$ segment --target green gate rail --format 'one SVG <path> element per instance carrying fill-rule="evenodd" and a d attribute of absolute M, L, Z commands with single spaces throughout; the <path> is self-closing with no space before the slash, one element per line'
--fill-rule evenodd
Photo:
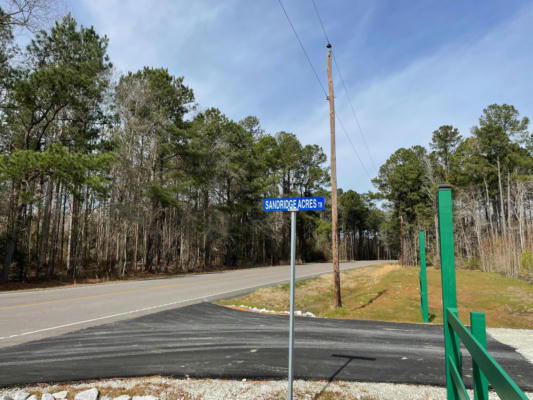
<path fill-rule="evenodd" d="M 420 282 L 420 294 L 421 310 L 423 322 L 429 322 L 428 309 L 428 301 L 427 282 L 426 263 L 425 240 L 425 232 L 420 230 L 419 235 L 420 261 L 419 284 Z"/>
<path fill-rule="evenodd" d="M 441 265 L 443 308 L 446 382 L 448 400 L 470 400 L 462 379 L 462 371 L 459 338 L 472 357 L 474 389 L 475 400 L 488 400 L 488 384 L 489 382 L 501 398 L 507 400 L 529 400 L 516 384 L 486 350 L 486 340 L 485 317 L 483 313 L 471 313 L 471 331 L 466 328 L 457 316 L 457 306 L 455 269 L 451 185 L 440 185 L 438 192 L 438 207 Z"/>

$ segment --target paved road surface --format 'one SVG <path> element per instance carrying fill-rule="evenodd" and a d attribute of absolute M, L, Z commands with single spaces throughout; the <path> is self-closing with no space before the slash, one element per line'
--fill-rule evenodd
<path fill-rule="evenodd" d="M 287 282 L 289 278 L 289 266 L 284 266 L 259 268 L 158 279 L 83 286 L 57 289 L 19 292 L 11 292 L 0 294 L 0 348 L 42 338 L 54 336 L 86 327 L 132 318 L 151 313 L 243 293 L 258 287 Z M 304 278 L 331 272 L 331 263 L 297 265 L 297 278 Z M 340 264 L 343 270 L 362 267 L 387 261 L 359 261 Z"/>
<path fill-rule="evenodd" d="M 288 318 L 233 310 L 207 303 L 202 303 L 91 328 L 0 350 L 0 386 L 26 383 L 152 375 L 237 378 L 286 378 L 287 366 Z M 296 331 L 295 352 L 295 377 L 300 378 L 415 383 L 420 384 L 443 385 L 444 371 L 442 326 L 432 325 L 298 318 L 295 322 Z M 524 390 L 533 390 L 533 366 L 510 347 L 490 339 L 487 348 Z M 471 375 L 470 360 L 466 357 L 463 362 L 465 375 Z"/>

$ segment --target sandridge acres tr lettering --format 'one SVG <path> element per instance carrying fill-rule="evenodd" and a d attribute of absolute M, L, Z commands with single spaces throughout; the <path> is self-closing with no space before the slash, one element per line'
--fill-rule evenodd
<path fill-rule="evenodd" d="M 296 209 L 305 210 L 314 209 L 318 208 L 318 202 L 316 198 L 298 198 L 296 199 L 271 199 L 265 200 L 265 210 L 285 210 Z"/>
<path fill-rule="evenodd" d="M 299 199 L 298 202 L 298 208 L 300 209 L 317 208 L 317 200 L 314 198 L 310 198 L 312 199 Z"/>
<path fill-rule="evenodd" d="M 295 208 L 297 203 L 295 199 L 277 199 L 275 200 L 266 201 L 267 209 L 286 209 Z"/>

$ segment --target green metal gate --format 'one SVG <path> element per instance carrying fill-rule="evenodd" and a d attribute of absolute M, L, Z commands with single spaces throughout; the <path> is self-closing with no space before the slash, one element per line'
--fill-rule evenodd
<path fill-rule="evenodd" d="M 474 389 L 475 400 L 487 400 L 489 383 L 503 400 L 528 400 L 526 396 L 516 384 L 486 350 L 485 314 L 481 313 L 471 313 L 471 330 L 467 329 L 459 319 L 457 313 L 457 305 L 453 229 L 452 194 L 450 185 L 440 185 L 438 192 L 438 209 L 440 244 L 444 328 L 445 360 L 447 400 L 470 399 L 465 388 L 462 378 L 462 369 L 460 353 L 460 340 L 464 345 L 472 357 Z"/>

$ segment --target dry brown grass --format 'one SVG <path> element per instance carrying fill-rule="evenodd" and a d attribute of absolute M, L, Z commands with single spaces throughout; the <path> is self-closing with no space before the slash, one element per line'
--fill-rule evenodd
<path fill-rule="evenodd" d="M 367 267 L 341 273 L 343 307 L 338 309 L 333 308 L 333 282 L 332 273 L 296 283 L 296 309 L 310 312 L 322 317 L 408 322 L 421 322 L 418 273 L 420 269 L 413 267 L 401 267 L 397 265 L 384 265 Z M 498 274 L 466 270 L 457 270 L 457 291 L 460 319 L 468 324 L 470 311 L 485 312 L 488 327 L 500 327 L 533 329 L 533 286 L 526 282 L 504 277 Z M 289 285 L 280 285 L 275 287 L 260 289 L 246 296 L 220 301 L 221 305 L 241 305 L 283 311 L 289 309 Z M 442 323 L 442 303 L 440 270 L 428 267 L 428 298 L 430 318 L 433 323 Z"/>

